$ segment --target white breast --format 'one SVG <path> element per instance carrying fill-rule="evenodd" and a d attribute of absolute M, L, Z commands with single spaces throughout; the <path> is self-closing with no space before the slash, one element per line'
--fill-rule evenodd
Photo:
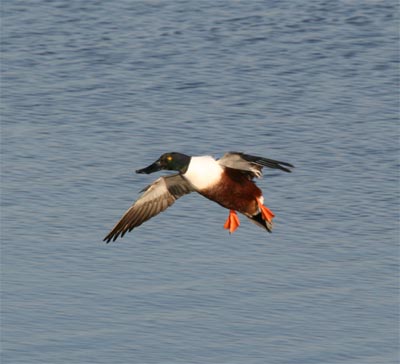
<path fill-rule="evenodd" d="M 216 183 L 220 181 L 221 176 L 223 169 L 213 157 L 209 156 L 200 156 L 198 157 L 192 157 L 187 171 L 184 176 L 197 190 L 201 190 L 210 187 Z"/>

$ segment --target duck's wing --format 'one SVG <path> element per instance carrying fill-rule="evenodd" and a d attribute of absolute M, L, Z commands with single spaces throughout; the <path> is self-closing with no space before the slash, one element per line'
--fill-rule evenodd
<path fill-rule="evenodd" d="M 175 175 L 165 176 L 159 178 L 140 192 L 144 192 L 140 198 L 128 209 L 118 222 L 104 239 L 108 244 L 111 240 L 114 241 L 119 237 L 123 237 L 125 233 L 140 225 L 154 216 L 165 210 L 175 202 L 179 198 L 184 195 L 194 191 L 190 184 L 179 174 L 173 174 Z"/>
<path fill-rule="evenodd" d="M 267 167 L 281 170 L 287 172 L 291 172 L 290 168 L 295 168 L 292 164 L 285 162 L 279 161 L 257 156 L 250 155 L 239 152 L 227 152 L 223 157 L 218 160 L 219 164 L 226 167 L 242 171 L 247 174 L 252 178 L 257 177 L 261 177 L 262 173 L 261 171 L 263 167 Z"/>

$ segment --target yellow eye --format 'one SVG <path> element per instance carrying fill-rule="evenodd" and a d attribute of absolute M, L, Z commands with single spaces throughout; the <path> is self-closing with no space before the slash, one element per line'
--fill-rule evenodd
<path fill-rule="evenodd" d="M 167 156 L 167 160 L 170 161 L 172 161 L 173 157 L 172 159 L 172 156 L 168 155 L 170 156 Z"/>

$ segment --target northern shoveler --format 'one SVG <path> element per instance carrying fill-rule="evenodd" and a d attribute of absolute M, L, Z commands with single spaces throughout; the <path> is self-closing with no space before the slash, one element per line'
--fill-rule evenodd
<path fill-rule="evenodd" d="M 169 207 L 179 198 L 194 191 L 230 210 L 229 215 L 223 227 L 232 233 L 236 230 L 240 223 L 236 211 L 245 215 L 253 222 L 270 232 L 272 228 L 273 211 L 263 205 L 264 201 L 261 191 L 252 180 L 262 176 L 262 168 L 267 167 L 281 170 L 287 172 L 291 172 L 292 165 L 288 163 L 237 152 L 226 153 L 223 157 L 217 160 L 210 156 L 190 156 L 180 153 L 173 152 L 163 154 L 159 159 L 147 167 L 135 172 L 149 174 L 161 170 L 171 170 L 178 171 L 178 173 L 161 177 L 142 190 L 143 194 L 125 213 L 119 221 L 104 239 L 108 243 L 115 240 Z"/>

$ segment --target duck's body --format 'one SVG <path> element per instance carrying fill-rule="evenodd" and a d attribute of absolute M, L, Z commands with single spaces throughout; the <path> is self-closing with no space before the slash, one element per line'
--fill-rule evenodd
<path fill-rule="evenodd" d="M 219 164 L 217 160 L 210 156 L 199 156 L 195 157 L 191 157 L 187 170 L 183 175 L 187 181 L 189 181 L 194 188 L 198 191 L 208 188 L 219 183 L 223 175 L 224 171 L 223 167 Z"/>
<path fill-rule="evenodd" d="M 290 172 L 291 164 L 235 152 L 225 153 L 222 158 L 217 160 L 210 156 L 200 156 L 192 157 L 179 153 L 164 153 L 156 162 L 145 168 L 135 172 L 140 173 L 151 173 L 163 169 L 179 171 L 177 174 L 161 177 L 144 189 L 145 193 L 128 210 L 107 236 L 103 239 L 108 242 L 116 239 L 164 210 L 180 197 L 191 192 L 196 192 L 230 210 L 229 215 L 224 227 L 232 233 L 239 225 L 239 220 L 235 211 L 242 213 L 255 223 L 269 231 L 272 229 L 272 219 L 274 215 L 268 208 L 263 205 L 264 201 L 261 190 L 257 187 L 253 180 L 254 177 L 261 177 L 261 171 L 264 166 Z"/>

